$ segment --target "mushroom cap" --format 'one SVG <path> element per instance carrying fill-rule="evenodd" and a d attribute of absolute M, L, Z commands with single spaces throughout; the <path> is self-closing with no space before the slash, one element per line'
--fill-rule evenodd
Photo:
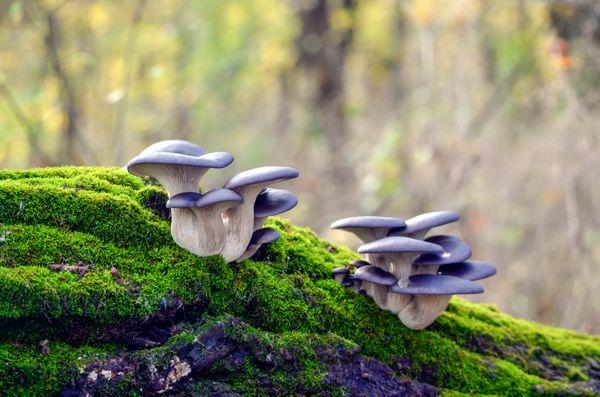
<path fill-rule="evenodd" d="M 297 197 L 292 192 L 281 189 L 267 188 L 258 195 L 254 205 L 254 216 L 260 218 L 281 214 L 293 208 L 297 205 L 298 201 Z"/>
<path fill-rule="evenodd" d="M 167 208 L 188 208 L 193 207 L 200 208 L 219 203 L 230 202 L 243 202 L 242 196 L 232 190 L 221 188 L 211 190 L 205 194 L 190 192 L 179 193 L 168 200 L 166 204 Z"/>
<path fill-rule="evenodd" d="M 280 238 L 279 232 L 272 228 L 261 228 L 254 231 L 250 240 L 249 245 L 260 244 L 265 244 L 273 242 Z"/>
<path fill-rule="evenodd" d="M 382 228 L 386 228 L 390 229 L 395 228 L 403 229 L 406 225 L 403 219 L 391 217 L 369 216 L 358 216 L 356 217 L 350 217 L 337 220 L 330 225 L 330 229 L 357 229 L 364 228 L 369 229 Z"/>
<path fill-rule="evenodd" d="M 413 275 L 408 278 L 408 283 L 404 288 L 397 284 L 392 287 L 390 291 L 395 293 L 421 295 L 423 294 L 430 295 L 443 295 L 466 294 L 477 294 L 483 292 L 483 288 L 474 282 L 457 277 L 442 275 L 421 274 L 419 275 Z"/>
<path fill-rule="evenodd" d="M 236 192 L 228 189 L 221 188 L 217 188 L 209 191 L 205 194 L 197 201 L 195 207 L 200 208 L 218 203 L 231 202 L 243 202 L 243 197 Z"/>
<path fill-rule="evenodd" d="M 363 260 L 354 260 L 349 263 L 349 266 L 356 268 L 360 268 L 362 267 L 372 265 L 368 262 Z"/>
<path fill-rule="evenodd" d="M 451 238 L 449 239 L 435 239 L 440 246 L 444 249 L 444 253 L 428 253 L 420 255 L 413 263 L 415 264 L 432 265 L 444 265 L 446 264 L 462 262 L 470 258 L 472 253 L 470 247 L 461 241 Z"/>
<path fill-rule="evenodd" d="M 164 140 L 153 144 L 149 146 L 140 153 L 143 154 L 153 152 L 164 152 L 177 153 L 186 155 L 191 156 L 200 156 L 206 154 L 206 150 L 203 148 L 191 142 L 184 140 Z"/>
<path fill-rule="evenodd" d="M 389 236 L 394 236 L 411 234 L 429 230 L 429 229 L 457 221 L 461 218 L 455 211 L 438 211 L 436 212 L 432 212 L 421 214 L 407 220 L 406 221 L 406 229 L 395 229 L 390 232 Z"/>
<path fill-rule="evenodd" d="M 369 265 L 357 269 L 353 275 L 354 279 L 371 282 L 382 285 L 392 285 L 396 284 L 398 280 L 393 274 L 386 271 L 378 267 L 373 265 Z"/>
<path fill-rule="evenodd" d="M 202 194 L 193 192 L 184 192 L 175 195 L 168 199 L 166 206 L 168 208 L 187 208 L 194 207 L 197 201 L 202 198 Z"/>
<path fill-rule="evenodd" d="M 254 184 L 281 181 L 295 178 L 299 176 L 299 172 L 295 169 L 291 167 L 275 166 L 267 166 L 265 167 L 261 167 L 241 172 L 234 176 L 225 184 L 224 188 L 233 189 Z"/>
<path fill-rule="evenodd" d="M 393 236 L 395 237 L 386 237 L 363 245 L 358 248 L 358 252 L 362 254 L 373 253 L 396 253 L 409 252 L 432 253 L 443 253 L 443 249 L 441 246 L 420 240 L 414 239 L 407 237 Z"/>
<path fill-rule="evenodd" d="M 347 274 L 349 273 L 349 269 L 346 267 L 339 267 L 334 269 L 333 268 L 332 273 L 333 275 L 342 274 Z"/>
<path fill-rule="evenodd" d="M 146 176 L 136 171 L 136 166 L 149 164 L 162 165 L 183 166 L 201 168 L 224 168 L 233 162 L 233 156 L 225 152 L 216 152 L 204 154 L 200 156 L 192 156 L 178 153 L 166 152 L 160 152 L 153 151 L 149 152 L 144 152 L 134 158 L 126 165 L 126 169 L 131 173 L 138 176 Z"/>
<path fill-rule="evenodd" d="M 463 262 L 443 265 L 439 267 L 438 272 L 439 274 L 453 276 L 472 281 L 478 280 L 490 277 L 496 274 L 497 270 L 493 265 L 480 261 L 465 261 Z"/>

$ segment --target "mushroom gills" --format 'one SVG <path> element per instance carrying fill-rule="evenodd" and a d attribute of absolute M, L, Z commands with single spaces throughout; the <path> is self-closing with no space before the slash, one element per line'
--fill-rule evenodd
<path fill-rule="evenodd" d="M 418 330 L 423 329 L 432 324 L 445 310 L 451 298 L 451 295 L 412 295 L 412 299 L 399 311 L 398 316 L 404 325 L 414 330 Z"/>

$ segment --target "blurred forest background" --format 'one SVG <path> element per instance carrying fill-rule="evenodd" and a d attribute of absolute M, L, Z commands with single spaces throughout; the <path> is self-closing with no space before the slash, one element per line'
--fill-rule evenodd
<path fill-rule="evenodd" d="M 426 211 L 452 209 L 461 212 L 463 222 L 442 230 L 460 234 L 473 248 L 475 258 L 488 260 L 499 267 L 499 275 L 484 284 L 488 293 L 473 299 L 496 302 L 503 311 L 544 322 L 599 334 L 600 327 L 600 2 L 579 0 L 202 0 L 0 0 L 0 167 L 28 167 L 67 164 L 122 165 L 147 145 L 166 138 L 189 139 L 211 150 L 229 150 L 237 159 L 227 170 L 207 174 L 209 183 L 222 183 L 237 171 L 266 164 L 294 165 L 303 175 L 294 185 L 302 204 L 289 217 L 334 241 L 356 247 L 358 241 L 348 234 L 329 232 L 328 223 L 343 216 L 374 214 L 407 217 Z"/>

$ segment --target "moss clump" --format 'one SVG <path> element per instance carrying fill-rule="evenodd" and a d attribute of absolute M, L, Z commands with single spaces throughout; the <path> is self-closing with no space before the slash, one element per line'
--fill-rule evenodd
<path fill-rule="evenodd" d="M 282 233 L 282 239 L 260 251 L 255 261 L 247 260 L 239 264 L 225 264 L 221 257 L 198 258 L 177 247 L 171 240 L 162 190 L 115 168 L 82 168 L 69 167 L 21 171 L 0 171 L 0 366 L 0 390 L 13 395 L 44 395 L 56 393 L 72 384 L 80 368 L 89 362 L 78 357 L 121 357 L 133 347 L 117 335 L 139 334 L 148 324 L 175 323 L 179 326 L 157 342 L 161 347 L 135 348 L 141 356 L 168 357 L 174 345 L 191 341 L 208 316 L 230 315 L 251 326 L 253 338 L 299 357 L 293 376 L 281 368 L 269 371 L 249 360 L 243 372 L 227 373 L 227 359 L 194 377 L 190 387 L 196 391 L 225 389 L 260 395 L 267 386 L 249 379 L 268 379 L 268 384 L 283 384 L 281 394 L 314 392 L 343 393 L 345 388 L 322 381 L 328 371 L 318 350 L 333 343 L 360 348 L 360 354 L 381 361 L 402 376 L 439 387 L 448 395 L 475 393 L 483 395 L 594 395 L 600 359 L 600 339 L 509 317 L 486 305 L 474 305 L 455 297 L 447 310 L 427 331 L 413 331 L 403 326 L 392 314 L 378 309 L 370 300 L 347 290 L 329 278 L 331 269 L 357 257 L 344 247 L 333 247 L 310 231 L 276 218 L 268 223 Z M 84 266 L 87 270 L 83 275 L 49 269 L 56 264 Z M 122 379 L 119 385 L 106 383 L 113 394 L 124 392 L 134 380 Z M 38 343 L 47 338 L 53 347 L 48 355 L 41 352 Z M 241 333 L 231 340 L 242 343 L 246 334 Z M 406 364 L 398 367 L 399 358 Z"/>

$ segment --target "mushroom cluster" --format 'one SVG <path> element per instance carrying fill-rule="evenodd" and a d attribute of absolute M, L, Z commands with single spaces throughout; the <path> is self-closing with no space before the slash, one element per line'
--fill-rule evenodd
<path fill-rule="evenodd" d="M 334 279 L 358 293 L 367 294 L 380 308 L 393 312 L 409 328 L 417 330 L 429 326 L 446 308 L 453 294 L 475 294 L 483 292 L 483 288 L 473 281 L 493 276 L 496 272 L 496 267 L 487 263 L 469 260 L 471 256 L 471 249 L 456 236 L 436 235 L 425 238 L 430 229 L 458 221 L 459 217 L 457 213 L 450 211 L 438 211 L 419 215 L 405 221 L 399 218 L 370 216 L 363 216 L 340 219 L 331 225 L 331 229 L 340 229 L 353 233 L 365 243 L 359 247 L 358 252 L 365 255 L 366 261 L 353 261 L 346 267 L 337 268 L 332 271 Z"/>
<path fill-rule="evenodd" d="M 224 152 L 207 153 L 204 149 L 190 142 L 181 140 L 165 140 L 149 146 L 126 165 L 128 172 L 141 177 L 150 177 L 156 179 L 167 191 L 169 198 L 166 207 L 171 209 L 171 231 L 174 241 L 183 248 L 199 256 L 221 254 L 227 262 L 240 261 L 251 257 L 263 245 L 279 239 L 279 233 L 274 229 L 262 227 L 265 219 L 270 216 L 281 214 L 295 207 L 298 201 L 295 195 L 287 190 L 269 188 L 275 183 L 295 178 L 300 174 L 292 167 L 275 166 L 261 167 L 242 172 L 234 176 L 221 188 L 216 188 L 204 193 L 199 193 L 199 181 L 210 168 L 225 168 L 234 161 L 232 154 Z"/>

